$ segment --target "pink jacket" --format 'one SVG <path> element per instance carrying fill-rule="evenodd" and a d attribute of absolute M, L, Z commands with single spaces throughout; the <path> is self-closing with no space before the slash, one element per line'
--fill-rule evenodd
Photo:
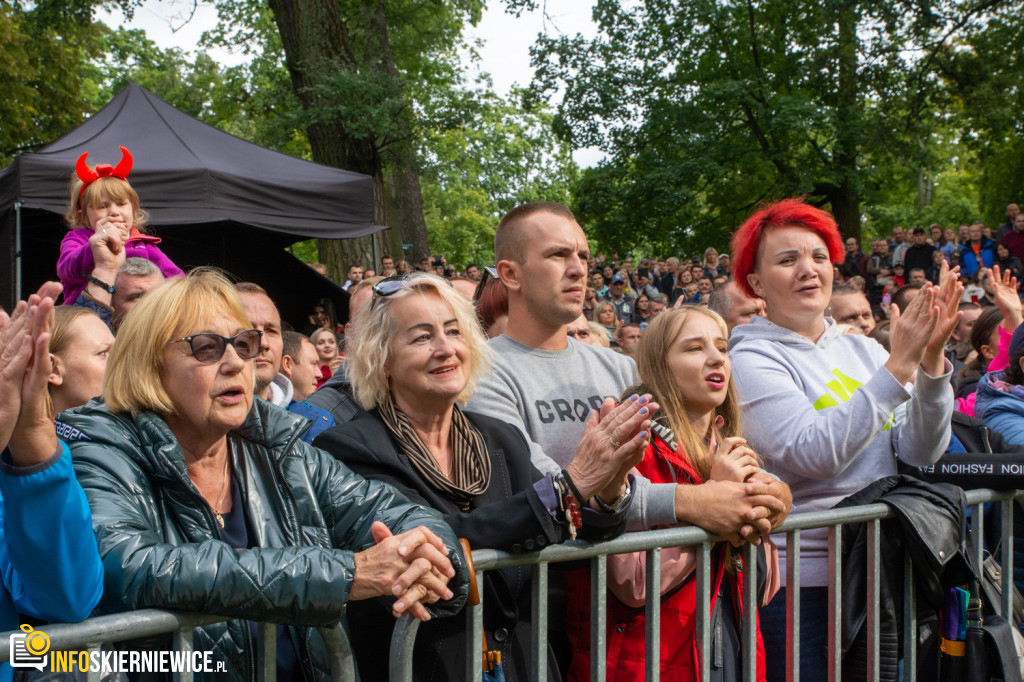
<path fill-rule="evenodd" d="M 82 227 L 68 232 L 62 241 L 57 268 L 57 273 L 64 289 L 64 305 L 73 305 L 88 283 L 88 277 L 95 267 L 89 240 L 93 233 L 90 228 Z M 161 240 L 155 236 L 142 234 L 133 229 L 131 235 L 125 245 L 126 257 L 140 257 L 150 261 L 157 265 L 165 277 L 182 276 L 184 272 L 176 265 L 156 246 Z"/>
<path fill-rule="evenodd" d="M 999 334 L 999 342 L 997 354 L 990 363 L 986 370 L 988 372 L 999 371 L 1005 369 L 1008 363 L 1008 352 L 1009 344 L 1012 334 L 1006 331 L 1002 325 L 998 326 Z M 975 416 L 975 409 L 976 393 L 972 393 L 965 398 L 956 398 L 956 410 L 962 413 L 974 417 Z"/>

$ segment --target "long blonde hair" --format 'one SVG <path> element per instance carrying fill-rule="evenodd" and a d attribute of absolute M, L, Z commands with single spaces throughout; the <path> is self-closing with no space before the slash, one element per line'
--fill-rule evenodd
<path fill-rule="evenodd" d="M 728 327 L 720 315 L 704 307 L 685 305 L 661 314 L 651 322 L 642 336 L 634 355 L 640 378 L 640 384 L 627 390 L 627 395 L 637 393 L 649 393 L 660 406 L 657 420 L 667 423 L 675 437 L 681 452 L 703 479 L 707 480 L 711 469 L 709 448 L 715 429 L 715 417 L 722 417 L 724 421 L 717 433 L 717 439 L 742 435 L 741 422 L 735 385 L 730 374 L 725 400 L 715 411 L 707 432 L 700 434 L 688 416 L 687 401 L 667 361 L 668 354 L 690 315 L 703 315 L 712 319 L 719 325 L 723 337 L 728 338 Z"/>

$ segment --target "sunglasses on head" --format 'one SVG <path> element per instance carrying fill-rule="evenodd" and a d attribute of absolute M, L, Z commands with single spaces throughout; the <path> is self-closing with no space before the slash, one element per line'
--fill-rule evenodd
<path fill-rule="evenodd" d="M 223 356 L 229 344 L 234 347 L 236 353 L 240 359 L 245 360 L 253 359 L 259 354 L 263 332 L 255 329 L 250 329 L 239 333 L 232 337 L 226 337 L 211 333 L 201 333 L 188 336 L 170 342 L 172 343 L 187 342 L 195 359 L 201 363 L 207 364 L 219 361 Z"/>
<path fill-rule="evenodd" d="M 483 268 L 483 274 L 480 281 L 477 286 L 474 293 L 473 300 L 474 304 L 478 302 L 485 288 L 489 279 L 500 279 L 496 267 L 497 266 L 490 265 Z"/>
<path fill-rule="evenodd" d="M 372 291 L 376 297 L 386 298 L 394 294 L 409 285 L 412 276 L 408 275 L 394 275 L 385 278 L 372 285 Z M 428 277 L 446 282 L 449 286 L 453 286 L 450 280 L 434 275 L 427 275 L 419 274 L 415 279 L 422 279 Z"/>

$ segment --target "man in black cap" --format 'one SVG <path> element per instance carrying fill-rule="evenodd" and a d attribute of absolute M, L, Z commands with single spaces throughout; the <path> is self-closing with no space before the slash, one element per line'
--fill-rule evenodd
<path fill-rule="evenodd" d="M 915 269 L 920 269 L 925 270 L 932 265 L 932 253 L 936 248 L 926 242 L 926 231 L 921 227 L 917 227 L 913 229 L 911 246 L 906 251 L 904 261 L 904 272 L 909 273 Z"/>

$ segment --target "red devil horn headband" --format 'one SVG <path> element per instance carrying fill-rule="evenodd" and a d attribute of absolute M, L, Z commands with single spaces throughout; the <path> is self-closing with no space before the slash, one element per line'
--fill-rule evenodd
<path fill-rule="evenodd" d="M 108 164 L 98 164 L 93 171 L 86 163 L 89 152 L 83 153 L 78 159 L 75 167 L 77 176 L 83 183 L 79 196 L 79 205 L 84 188 L 100 177 L 114 177 L 125 180 L 132 168 L 133 160 L 130 152 L 125 147 L 119 146 L 123 156 L 116 167 Z"/>

